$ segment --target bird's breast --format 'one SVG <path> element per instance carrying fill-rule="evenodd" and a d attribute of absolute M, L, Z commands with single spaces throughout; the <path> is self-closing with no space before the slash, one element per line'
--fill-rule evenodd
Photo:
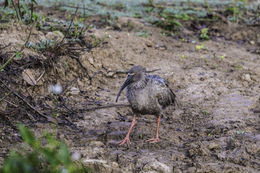
<path fill-rule="evenodd" d="M 156 102 L 156 98 L 152 97 L 151 93 L 149 89 L 150 88 L 145 88 L 141 89 L 137 89 L 135 90 L 127 89 L 127 96 L 128 100 L 131 105 L 132 108 L 135 113 L 144 114 L 157 114 L 160 112 L 160 108 L 157 101 Z"/>

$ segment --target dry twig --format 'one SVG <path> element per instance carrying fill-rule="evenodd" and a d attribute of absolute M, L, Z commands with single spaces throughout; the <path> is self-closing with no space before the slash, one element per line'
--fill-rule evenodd
<path fill-rule="evenodd" d="M 73 16 L 71 19 L 70 24 L 66 32 L 65 33 L 65 34 L 63 38 L 59 44 L 57 45 L 63 45 L 61 44 L 65 41 L 64 40 L 68 35 L 70 29 L 72 25 L 74 19 L 77 13 L 78 9 L 78 7 L 77 7 Z"/>
<path fill-rule="evenodd" d="M 116 107 L 130 107 L 130 104 L 112 104 L 110 105 L 106 105 L 89 108 L 79 110 L 81 111 L 93 111 L 98 109 L 102 109 Z"/>
<path fill-rule="evenodd" d="M 28 36 L 24 44 L 19 51 L 15 52 L 7 61 L 7 62 L 0 67 L 0 72 L 4 69 L 6 65 L 7 65 L 13 60 L 16 55 L 17 52 L 21 52 L 25 49 L 27 44 L 28 44 L 32 31 L 33 27 L 34 27 L 34 23 L 33 23 L 30 29 L 30 31 Z"/>
<path fill-rule="evenodd" d="M 48 117 L 43 114 L 35 108 L 33 107 L 35 106 L 33 106 L 26 100 L 15 91 L 9 87 L 7 87 L 9 86 L 5 84 L 3 80 L 2 82 L 1 78 L 0 81 L 6 88 L 20 99 L 25 103 L 33 110 L 37 113 L 42 117 L 46 119 L 48 119 Z"/>

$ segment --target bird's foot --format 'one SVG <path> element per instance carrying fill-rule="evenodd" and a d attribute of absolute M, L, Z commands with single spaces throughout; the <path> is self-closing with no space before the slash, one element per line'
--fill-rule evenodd
<path fill-rule="evenodd" d="M 147 141 L 147 142 L 154 143 L 155 143 L 159 142 L 159 138 L 153 138 L 148 140 Z"/>
<path fill-rule="evenodd" d="M 129 136 L 127 136 L 118 144 L 120 145 L 124 145 L 122 144 L 127 143 L 128 147 L 129 146 L 131 142 L 130 141 Z"/>

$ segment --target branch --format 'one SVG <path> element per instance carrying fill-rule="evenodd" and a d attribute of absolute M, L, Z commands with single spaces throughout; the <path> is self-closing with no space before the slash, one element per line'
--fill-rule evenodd
<path fill-rule="evenodd" d="M 3 49 L 4 49 L 10 46 L 11 44 L 10 42 L 8 45 L 1 47 L 0 46 L 0 50 Z"/>
<path fill-rule="evenodd" d="M 70 24 L 63 38 L 59 44 L 60 46 L 62 44 L 64 40 L 67 36 L 68 34 L 74 19 L 77 13 L 78 9 L 78 7 L 77 7 L 73 16 L 71 19 Z"/>
<path fill-rule="evenodd" d="M 37 108 L 33 108 L 35 107 L 33 106 L 21 96 L 15 91 L 13 90 L 9 87 L 7 87 L 9 86 L 5 84 L 3 80 L 2 82 L 1 78 L 0 81 L 6 88 L 20 99 L 25 103 L 33 110 L 37 113 L 42 117 L 48 120 L 48 117 L 47 117 L 36 109 Z"/>
<path fill-rule="evenodd" d="M 81 7 L 75 6 L 77 7 L 70 5 L 64 5 L 66 4 L 60 6 L 63 7 L 76 8 L 83 9 L 85 12 L 85 10 L 92 11 L 96 11 L 93 9 L 85 7 L 85 4 L 83 4 L 83 7 Z"/>
<path fill-rule="evenodd" d="M 93 111 L 98 109 L 102 109 L 116 107 L 130 107 L 130 104 L 110 104 L 112 105 L 107 105 L 99 106 L 91 108 L 82 109 L 79 111 Z"/>
<path fill-rule="evenodd" d="M 147 71 L 145 72 L 147 73 L 153 73 L 153 72 L 161 70 L 162 69 L 153 69 L 155 70 Z"/>
<path fill-rule="evenodd" d="M 0 73 L 5 67 L 5 66 L 9 64 L 13 59 L 16 55 L 17 52 L 21 52 L 25 49 L 27 44 L 28 44 L 32 31 L 32 30 L 34 26 L 34 25 L 33 23 L 30 29 L 30 32 L 27 38 L 25 43 L 21 48 L 21 49 L 13 54 L 7 61 L 7 62 L 0 67 Z"/>

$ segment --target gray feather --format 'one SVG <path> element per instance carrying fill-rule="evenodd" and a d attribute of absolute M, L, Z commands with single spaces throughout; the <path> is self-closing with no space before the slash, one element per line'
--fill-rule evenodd
<path fill-rule="evenodd" d="M 167 81 L 161 77 L 157 75 L 150 75 L 145 73 L 145 71 L 140 68 L 134 68 L 140 66 L 134 66 L 133 68 L 128 71 L 137 75 L 137 77 L 133 77 L 133 82 L 127 85 L 127 98 L 129 102 L 131 105 L 133 112 L 137 114 L 147 114 L 160 115 L 162 110 L 168 106 L 172 104 L 175 104 L 176 100 L 176 96 L 173 92 L 169 87 Z"/>

